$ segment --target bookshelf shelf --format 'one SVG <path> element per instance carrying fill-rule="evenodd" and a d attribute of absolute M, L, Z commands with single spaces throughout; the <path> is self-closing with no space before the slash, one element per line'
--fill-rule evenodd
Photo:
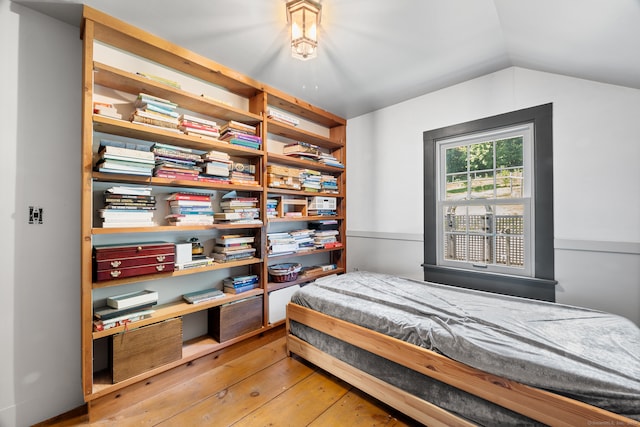
<path fill-rule="evenodd" d="M 333 270 L 311 275 L 299 276 L 296 280 L 282 283 L 270 282 L 267 283 L 267 292 L 270 292 L 286 288 L 292 286 L 306 283 L 311 282 L 319 278 L 328 276 L 334 274 L 341 274 L 345 272 L 343 268 L 338 268 Z"/>
<path fill-rule="evenodd" d="M 269 218 L 268 221 L 269 223 L 284 222 L 303 222 L 325 220 L 344 220 L 344 217 L 340 216 L 330 216 L 327 215 L 323 216 L 312 216 L 290 217 L 285 217 Z"/>
<path fill-rule="evenodd" d="M 293 253 L 279 254 L 272 254 L 267 257 L 272 260 L 294 257 L 302 257 L 314 255 L 320 253 L 332 252 L 339 251 L 343 251 L 345 247 L 338 247 L 334 248 L 329 248 L 317 249 L 306 251 Z"/>
<path fill-rule="evenodd" d="M 267 190 L 269 194 L 291 195 L 307 197 L 319 196 L 326 197 L 335 197 L 340 198 L 345 196 L 343 192 L 337 194 L 333 193 L 319 192 L 310 192 L 299 190 L 293 190 L 277 188 L 268 187 Z"/>
<path fill-rule="evenodd" d="M 317 146 L 325 148 L 334 149 L 340 148 L 344 146 L 343 141 L 337 141 L 330 138 L 319 135 L 275 120 L 267 119 L 267 124 L 269 133 L 273 133 L 292 140 L 300 141 L 304 141 Z"/>
<path fill-rule="evenodd" d="M 346 125 L 346 120 L 335 115 L 298 99 L 273 88 L 268 88 L 269 98 L 269 104 L 283 110 L 305 119 L 319 124 L 328 128 L 342 127 Z"/>
<path fill-rule="evenodd" d="M 172 187 L 185 187 L 200 188 L 210 190 L 230 191 L 235 190 L 249 192 L 262 192 L 262 186 L 248 185 L 244 186 L 231 184 L 220 184 L 201 181 L 197 181 L 141 176 L 97 172 L 93 172 L 92 176 L 95 181 L 119 183 L 128 183 L 146 185 Z"/>
<path fill-rule="evenodd" d="M 301 168 L 312 169 L 317 170 L 322 172 L 335 173 L 342 173 L 344 169 L 339 167 L 325 165 L 319 162 L 304 160 L 289 156 L 273 153 L 268 153 L 267 160 L 268 163 L 273 163 L 291 166 Z"/>
<path fill-rule="evenodd" d="M 186 232 L 214 230 L 237 230 L 262 228 L 263 224 L 222 224 L 214 223 L 213 225 L 201 226 L 203 225 L 185 226 L 165 226 L 143 227 L 137 227 L 105 228 L 98 227 L 92 228 L 91 234 L 95 235 L 116 234 L 149 233 Z"/>
<path fill-rule="evenodd" d="M 173 277 L 185 276 L 195 274 L 238 267 L 254 265 L 262 262 L 262 258 L 251 258 L 243 260 L 220 263 L 214 263 L 212 266 L 193 268 L 182 270 L 178 270 L 168 273 L 151 274 L 120 279 L 117 279 L 92 283 L 93 289 L 96 289 L 123 285 L 128 284 L 146 282 Z"/>
<path fill-rule="evenodd" d="M 104 413 L 116 405 L 128 406 L 127 399 L 112 400 L 114 395 L 140 395 L 136 391 L 144 388 L 150 377 L 177 377 L 169 372 L 175 368 L 184 368 L 190 362 L 283 325 L 283 321 L 271 323 L 269 293 L 297 284 L 306 283 L 329 274 L 343 274 L 346 269 L 346 169 L 283 155 L 283 138 L 315 145 L 346 164 L 346 120 L 157 37 L 87 6 L 83 6 L 82 38 L 83 42 L 82 160 L 81 263 L 81 339 L 83 396 L 89 407 L 90 420 L 93 412 Z M 243 317 L 258 317 L 258 309 L 262 303 L 260 325 L 252 324 L 252 330 L 221 342 L 206 334 L 192 339 L 185 336 L 204 327 L 192 324 L 183 337 L 182 358 L 153 368 L 114 384 L 108 341 L 121 332 L 188 316 L 188 322 L 201 322 L 205 312 L 218 306 L 257 296 L 248 304 Z M 93 168 L 102 153 L 98 153 L 101 139 L 150 146 L 157 143 L 204 152 L 216 151 L 228 154 L 231 161 L 255 168 L 255 185 L 230 184 L 217 181 L 191 180 L 97 172 Z M 215 264 L 209 266 L 95 282 L 93 253 L 94 245 L 140 245 L 149 239 L 170 243 L 189 243 L 191 238 L 202 240 L 208 251 L 213 250 L 220 236 L 239 233 L 253 237 L 254 258 Z M 294 223 L 338 219 L 342 247 L 286 255 L 309 265 L 316 262 L 335 264 L 336 269 L 282 284 L 268 282 L 268 267 L 286 257 L 268 255 L 267 235 L 271 227 L 293 228 Z M 188 135 L 180 131 L 129 121 L 128 113 L 135 110 L 134 100 L 141 93 L 165 99 L 179 105 L 175 111 L 206 118 L 224 126 L 229 120 L 254 126 L 262 142 L 259 150 L 212 138 Z M 258 199 L 261 223 L 215 223 L 211 225 L 172 226 L 160 221 L 171 208 L 157 205 L 170 193 L 183 191 L 210 194 L 214 213 L 223 212 L 222 196 L 232 191 Z M 160 225 L 148 227 L 97 227 L 107 215 L 98 211 L 108 203 L 102 194 L 113 186 L 151 187 L 154 198 L 145 199 L 146 208 L 157 208 L 153 216 Z M 102 331 L 93 331 L 94 306 L 103 306 L 103 298 L 148 288 L 157 290 L 159 298 L 153 314 L 148 318 Z M 315 170 L 338 179 L 339 194 L 268 188 L 267 165 L 281 165 Z M 336 216 L 309 216 L 290 218 L 267 218 L 267 198 L 281 195 L 300 198 L 306 201 L 315 196 L 339 198 Z M 258 275 L 258 288 L 198 304 L 187 304 L 181 295 L 203 288 L 202 279 L 222 290 L 225 278 L 238 275 Z M 267 118 L 272 106 L 301 118 L 299 126 L 293 126 Z M 161 77 L 164 72 L 180 81 L 182 89 L 139 74 L 148 70 Z M 134 205 L 128 200 L 116 198 L 117 206 Z M 115 101 L 116 113 L 109 110 L 110 99 Z M 94 102 L 105 103 L 104 109 L 94 109 Z M 140 334 L 149 339 L 148 333 L 142 330 Z"/>
<path fill-rule="evenodd" d="M 108 370 L 103 370 L 95 373 L 93 380 L 93 392 L 90 397 L 89 401 L 98 399 L 114 392 L 128 387 L 147 379 L 184 365 L 197 359 L 214 353 L 241 341 L 265 332 L 278 325 L 270 325 L 221 343 L 208 335 L 197 337 L 183 343 L 182 350 L 182 358 L 173 362 L 145 372 L 139 375 L 115 384 L 112 383 L 111 374 Z"/>
<path fill-rule="evenodd" d="M 155 312 L 149 318 L 130 323 L 126 326 L 119 326 L 103 331 L 93 332 L 93 338 L 94 340 L 119 333 L 132 328 L 137 328 L 169 319 L 182 316 L 201 311 L 220 305 L 244 299 L 251 296 L 261 295 L 265 292 L 261 289 L 255 289 L 235 295 L 227 294 L 223 297 L 215 300 L 194 304 L 190 304 L 181 301 L 158 306 L 154 308 Z"/>
<path fill-rule="evenodd" d="M 218 140 L 213 140 L 191 136 L 178 132 L 155 128 L 145 125 L 99 115 L 94 115 L 93 122 L 94 131 L 136 139 L 147 140 L 181 146 L 181 147 L 205 151 L 216 150 L 225 151 L 232 155 L 241 157 L 252 158 L 260 157 L 264 156 L 264 151 L 237 146 Z"/>
<path fill-rule="evenodd" d="M 164 84 L 155 82 L 145 77 L 94 61 L 94 83 L 103 86 L 133 94 L 146 93 L 166 99 L 176 103 L 181 107 L 194 112 L 198 112 L 224 121 L 233 120 L 255 125 L 262 122 L 262 118 L 258 115 L 229 106 Z"/>

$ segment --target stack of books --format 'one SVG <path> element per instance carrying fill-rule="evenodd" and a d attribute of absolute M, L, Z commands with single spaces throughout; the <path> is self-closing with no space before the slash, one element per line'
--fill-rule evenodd
<path fill-rule="evenodd" d="M 294 143 L 288 144 L 283 147 L 283 154 L 292 157 L 300 158 L 302 159 L 316 161 L 321 157 L 321 151 L 319 147 L 308 143 L 302 142 L 296 142 Z"/>
<path fill-rule="evenodd" d="M 117 141 L 106 140 L 102 139 L 100 143 L 95 169 L 100 172 L 148 176 L 152 175 L 155 164 L 155 160 L 154 153 L 150 151 L 148 146 L 139 146 L 140 149 L 127 148 L 124 143 Z"/>
<path fill-rule="evenodd" d="M 202 167 L 202 171 L 199 175 L 198 180 L 213 183 L 231 183 L 229 176 L 233 162 L 229 154 L 221 151 L 212 150 L 201 155 L 201 159 L 200 166 Z"/>
<path fill-rule="evenodd" d="M 344 168 L 344 164 L 343 164 L 335 157 L 327 153 L 322 152 L 318 160 L 319 162 L 326 165 L 331 166 L 342 168 Z"/>
<path fill-rule="evenodd" d="M 259 201 L 257 197 L 245 196 L 238 194 L 234 191 L 224 195 L 220 203 L 220 207 L 222 211 L 214 215 L 216 222 L 225 223 L 240 223 L 261 224 L 260 215 L 260 208 L 257 206 Z"/>
<path fill-rule="evenodd" d="M 202 290 L 183 294 L 183 298 L 187 303 L 191 304 L 195 304 L 204 302 L 225 297 L 224 293 L 220 290 L 215 288 L 209 288 Z"/>
<path fill-rule="evenodd" d="M 337 237 L 340 231 L 337 230 L 316 230 L 314 236 L 314 242 L 315 248 L 320 249 L 328 249 L 340 247 L 342 246 L 342 243 L 337 241 Z"/>
<path fill-rule="evenodd" d="M 300 121 L 297 117 L 293 116 L 272 108 L 268 108 L 267 113 L 267 117 L 276 121 L 287 124 L 293 126 L 299 126 Z"/>
<path fill-rule="evenodd" d="M 326 264 L 324 265 L 306 266 L 301 268 L 300 275 L 303 276 L 311 276 L 319 274 L 324 272 L 331 271 L 337 269 L 337 264 Z"/>
<path fill-rule="evenodd" d="M 303 169 L 300 173 L 300 177 L 302 189 L 307 192 L 320 192 L 322 187 L 321 182 L 321 172 L 313 170 L 307 169 Z"/>
<path fill-rule="evenodd" d="M 224 235 L 215 239 L 215 243 L 212 254 L 213 259 L 218 262 L 223 262 L 237 261 L 252 258 L 255 256 L 256 249 L 252 246 L 256 237 L 248 235 L 233 234 L 231 235 Z"/>
<path fill-rule="evenodd" d="M 205 152 L 161 143 L 155 143 L 152 150 L 155 154 L 155 163 L 154 176 L 164 178 L 197 181 L 198 176 L 202 169 L 198 164 L 201 160 L 201 156 Z"/>
<path fill-rule="evenodd" d="M 236 294 L 240 293 L 245 292 L 258 287 L 258 275 L 246 275 L 242 276 L 234 276 L 223 279 L 223 289 L 225 293 Z"/>
<path fill-rule="evenodd" d="M 259 149 L 262 141 L 260 136 L 257 135 L 257 128 L 258 127 L 231 120 L 220 128 L 220 139 L 229 143 L 255 149 Z"/>
<path fill-rule="evenodd" d="M 181 89 L 181 86 L 179 82 L 172 80 L 159 76 L 147 73 L 137 72 L 136 74 L 146 78 L 163 84 L 168 85 L 177 89 Z"/>
<path fill-rule="evenodd" d="M 331 175 L 325 174 L 321 174 L 321 191 L 326 193 L 339 194 L 338 187 L 338 182 L 337 178 Z"/>
<path fill-rule="evenodd" d="M 249 164 L 241 162 L 233 162 L 231 167 L 231 171 L 230 178 L 232 184 L 245 185 L 253 185 L 257 186 L 260 183 L 255 179 L 256 168 L 254 164 Z"/>
<path fill-rule="evenodd" d="M 200 118 L 192 115 L 182 114 L 179 117 L 179 129 L 183 131 L 187 135 L 196 136 L 216 140 L 220 135 L 220 129 L 216 122 L 211 120 Z"/>
<path fill-rule="evenodd" d="M 301 229 L 289 231 L 290 236 L 294 239 L 297 245 L 296 252 L 304 252 L 313 250 L 315 248 L 314 235 L 314 230 L 308 229 Z"/>
<path fill-rule="evenodd" d="M 139 93 L 138 97 L 134 103 L 135 109 L 130 118 L 130 121 L 143 124 L 179 132 L 179 114 L 176 112 L 177 104 L 165 99 L 143 93 Z"/>
<path fill-rule="evenodd" d="M 176 192 L 166 197 L 169 202 L 170 214 L 165 217 L 169 225 L 179 226 L 200 225 L 212 225 L 214 222 L 214 214 L 211 203 L 211 196 L 208 194 L 189 192 Z"/>
<path fill-rule="evenodd" d="M 145 187 L 111 187 L 105 191 L 104 196 L 105 207 L 99 211 L 103 228 L 126 227 L 148 227 L 157 225 L 153 218 L 153 214 L 156 207 L 155 201 L 155 196 L 151 195 L 151 188 Z"/>
<path fill-rule="evenodd" d="M 266 204 L 266 217 L 269 218 L 277 218 L 278 216 L 277 208 L 278 204 L 278 199 L 267 199 Z"/>
<path fill-rule="evenodd" d="M 94 331 L 100 331 L 110 329 L 114 327 L 127 325 L 129 323 L 144 319 L 150 317 L 154 311 L 152 308 L 158 302 L 158 292 L 145 290 L 109 297 L 106 301 L 106 305 L 98 307 L 94 309 L 94 318 L 93 327 Z"/>
<path fill-rule="evenodd" d="M 269 255 L 278 255 L 293 254 L 297 252 L 298 248 L 298 244 L 296 240 L 287 232 L 276 232 L 267 234 Z"/>
<path fill-rule="evenodd" d="M 93 101 L 93 113 L 109 117 L 118 119 L 122 119 L 122 115 L 120 114 L 112 103 L 101 102 L 97 102 Z"/>

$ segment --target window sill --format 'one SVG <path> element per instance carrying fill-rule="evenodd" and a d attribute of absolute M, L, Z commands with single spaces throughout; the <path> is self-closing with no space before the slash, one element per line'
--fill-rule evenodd
<path fill-rule="evenodd" d="M 424 275 L 424 280 L 431 282 L 502 294 L 547 301 L 551 302 L 555 302 L 555 288 L 557 281 L 549 279 L 527 277 L 485 272 L 479 272 L 440 266 L 429 264 L 422 264 Z"/>

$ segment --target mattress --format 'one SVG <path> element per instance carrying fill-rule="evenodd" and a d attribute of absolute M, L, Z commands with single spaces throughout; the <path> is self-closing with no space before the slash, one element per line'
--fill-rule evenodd
<path fill-rule="evenodd" d="M 434 351 L 478 369 L 525 384 L 555 392 L 640 421 L 640 329 L 627 319 L 611 314 L 584 308 L 482 292 L 367 272 L 354 272 L 329 278 L 302 288 L 292 296 L 292 302 Z M 296 323 L 292 321 L 291 332 L 328 353 L 369 373 L 473 421 L 488 425 L 532 425 L 533 421 L 440 383 Z"/>

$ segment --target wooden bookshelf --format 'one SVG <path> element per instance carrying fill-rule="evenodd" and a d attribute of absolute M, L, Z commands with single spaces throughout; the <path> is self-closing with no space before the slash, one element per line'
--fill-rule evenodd
<path fill-rule="evenodd" d="M 346 165 L 346 120 L 239 73 L 216 62 L 139 29 L 90 7 L 84 5 L 81 37 L 83 41 L 82 163 L 81 242 L 81 336 L 83 394 L 91 415 L 93 406 L 109 405 L 108 400 L 128 389 L 142 388 L 149 379 L 272 329 L 282 323 L 269 324 L 269 292 L 312 281 L 329 274 L 343 274 L 346 267 L 346 169 L 283 155 L 280 151 L 269 151 L 267 141 L 274 137 L 301 141 L 322 147 Z M 189 318 L 199 319 L 203 313 L 223 304 L 236 302 L 254 296 L 262 297 L 262 326 L 222 343 L 206 335 L 183 341 L 181 359 L 152 369 L 114 384 L 108 368 L 96 365 L 96 360 L 108 358 L 102 343 L 128 330 L 200 313 Z M 111 184 L 151 187 L 156 195 L 174 191 L 204 192 L 218 197 L 232 190 L 258 197 L 261 224 L 216 223 L 209 225 L 171 226 L 160 222 L 158 226 L 104 228 L 95 223 L 101 192 Z M 208 239 L 234 233 L 254 236 L 256 253 L 254 258 L 189 269 L 97 282 L 93 280 L 93 247 L 104 244 L 129 244 L 154 239 L 178 243 L 187 237 L 198 236 Z M 98 172 L 93 169 L 99 140 L 103 138 L 125 141 L 134 140 L 172 145 L 202 152 L 219 151 L 256 166 L 256 185 L 244 185 Z M 231 120 L 255 126 L 263 141 L 260 149 L 247 148 L 220 140 L 187 135 L 179 131 L 150 126 L 94 113 L 93 102 L 111 94 L 117 94 L 124 100 L 135 100 L 140 92 L 175 102 L 182 111 L 209 118 L 221 124 Z M 295 222 L 306 222 L 337 218 L 343 247 L 293 254 L 303 264 L 313 254 L 337 265 L 337 269 L 283 284 L 269 283 L 268 266 L 282 258 L 269 256 L 266 236 L 271 226 L 293 227 Z M 150 317 L 102 331 L 93 331 L 93 308 L 101 303 L 102 294 L 116 295 L 132 289 L 141 289 L 157 281 L 176 283 L 176 287 L 164 292 Z M 313 169 L 335 176 L 339 183 L 339 194 L 315 193 L 271 188 L 267 186 L 267 164 L 276 164 L 304 169 Z M 271 194 L 299 197 L 327 196 L 341 199 L 336 217 L 306 216 L 298 218 L 266 218 L 266 200 Z M 198 304 L 188 304 L 182 300 L 182 294 L 202 289 L 203 280 L 222 289 L 222 277 L 255 273 L 259 277 L 258 288 Z M 203 85 L 222 94 L 220 99 L 181 89 L 138 74 L 138 65 L 130 65 L 120 57 L 115 61 L 108 54 L 110 49 L 138 64 L 142 61 L 185 79 L 192 87 Z M 291 126 L 266 117 L 271 106 L 293 114 L 314 125 L 310 126 Z M 227 96 L 237 101 L 232 103 L 221 100 Z M 317 126 L 327 129 L 317 133 Z"/>

